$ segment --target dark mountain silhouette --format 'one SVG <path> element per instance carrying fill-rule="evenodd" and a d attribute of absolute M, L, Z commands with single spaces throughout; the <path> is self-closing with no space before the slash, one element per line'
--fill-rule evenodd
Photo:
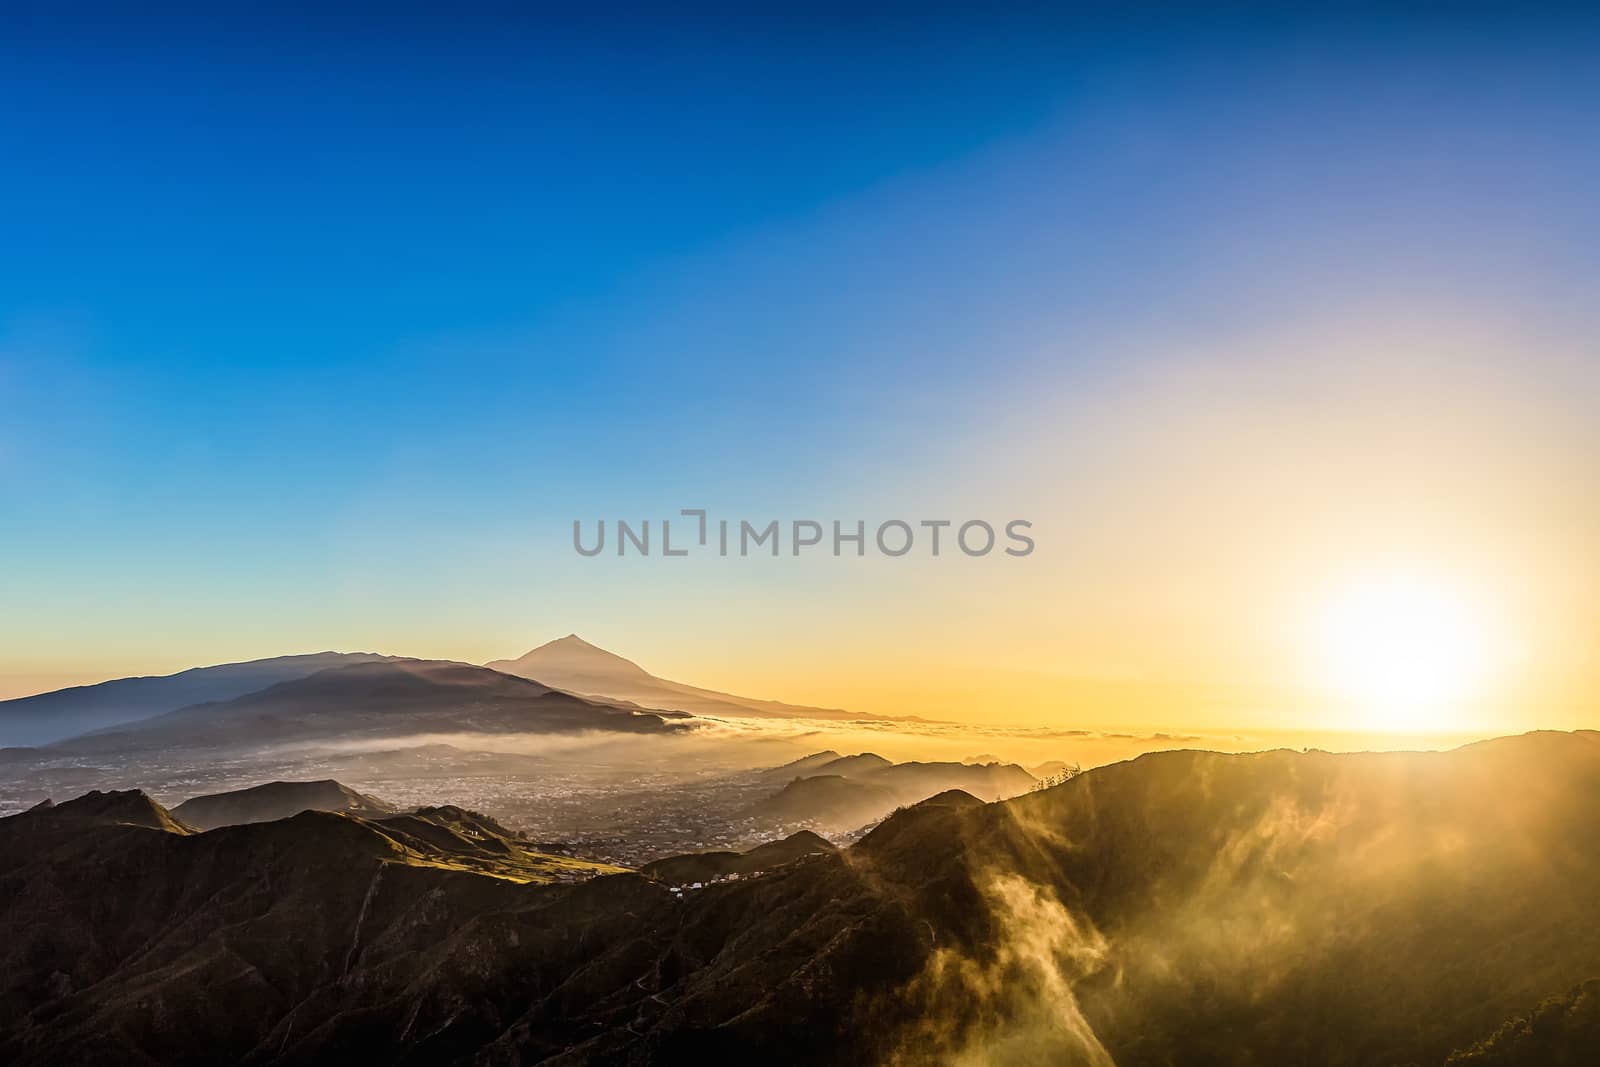
<path fill-rule="evenodd" d="M 1452 1054 L 1447 1061 L 1448 1067 L 1585 1067 L 1600 1061 L 1600 978 L 1588 980 L 1566 994 L 1547 999 L 1528 1015 L 1512 1020 L 1472 1048 Z"/>
<path fill-rule="evenodd" d="M 366 823 L 405 849 L 408 863 L 430 866 L 440 865 L 522 882 L 545 883 L 600 873 L 621 873 L 623 868 L 542 853 L 487 815 L 452 805 L 424 807 L 412 812 L 368 818 Z"/>
<path fill-rule="evenodd" d="M 767 777 L 778 782 L 786 782 L 805 775 L 817 773 L 820 767 L 840 758 L 840 754 L 832 750 L 826 750 L 805 756 L 782 765 L 762 772 Z"/>
<path fill-rule="evenodd" d="M 224 701 L 330 668 L 392 659 L 378 654 L 323 652 L 196 668 L 171 675 L 120 679 L 0 702 L 0 745 L 15 746 L 45 744 L 87 732 L 126 723 L 199 703 Z"/>
<path fill-rule="evenodd" d="M 846 777 L 862 777 L 895 765 L 891 761 L 875 753 L 868 752 L 839 758 L 822 764 L 814 769 L 816 775 L 834 775 Z"/>
<path fill-rule="evenodd" d="M 1031 788 L 1035 783 L 1033 776 L 1014 764 L 999 764 L 969 765 L 946 762 L 909 762 L 896 764 L 874 771 L 850 775 L 857 779 L 885 785 L 907 798 L 907 803 L 915 803 L 937 792 L 953 789 L 965 791 L 987 802 L 1015 796 Z"/>
<path fill-rule="evenodd" d="M 781 702 L 736 696 L 655 677 L 634 663 L 582 640 L 574 634 L 546 643 L 515 659 L 492 661 L 485 666 L 580 695 L 626 701 L 648 708 L 676 710 L 704 716 L 757 718 L 786 717 L 845 721 L 869 718 L 842 710 L 790 705 Z"/>
<path fill-rule="evenodd" d="M 560 733 L 604 731 L 644 734 L 685 730 L 662 715 L 591 702 L 538 684 L 481 667 L 443 661 L 395 660 L 330 669 L 221 703 L 203 704 L 61 742 L 42 750 L 52 753 L 125 753 L 154 748 L 227 747 L 341 739 L 370 739 L 434 733 Z"/>
<path fill-rule="evenodd" d="M 886 786 L 850 779 L 840 775 L 819 775 L 794 780 L 772 796 L 753 805 L 749 810 L 750 815 L 763 821 L 780 824 L 813 823 L 832 830 L 859 827 L 883 817 L 903 803 L 897 793 Z"/>
<path fill-rule="evenodd" d="M 333 780 L 302 782 L 279 781 L 234 791 L 198 796 L 185 801 L 172 809 L 172 814 L 188 826 L 203 830 L 220 826 L 272 821 L 310 810 L 340 812 L 377 817 L 395 814 L 397 809 L 381 800 L 358 792 Z"/>
<path fill-rule="evenodd" d="M 96 790 L 61 804 L 45 801 L 22 814 L 48 816 L 52 825 L 66 825 L 133 826 L 184 834 L 194 830 L 174 817 L 172 813 L 139 790 L 113 791 L 104 792 Z"/>
<path fill-rule="evenodd" d="M 626 873 L 570 885 L 535 885 L 477 873 L 456 853 L 381 821 L 311 811 L 287 820 L 189 833 L 174 819 L 147 826 L 150 801 L 102 795 L 0 820 L 0 1061 L 21 1065 L 409 1062 L 415 1064 L 941 1063 L 1433 1065 L 1600 972 L 1600 933 L 1591 910 L 1600 893 L 1600 733 L 1505 738 L 1446 753 L 1161 753 L 1083 773 L 1060 786 L 991 805 L 953 790 L 896 813 L 849 850 L 810 854 L 762 873 L 676 897 L 654 880 Z M 1572 1007 L 1535 1025 L 1583 1032 L 1581 990 Z"/>
<path fill-rule="evenodd" d="M 751 816 L 780 823 L 812 822 L 833 830 L 853 829 L 879 820 L 897 807 L 910 805 L 947 790 L 960 789 L 986 801 L 1005 799 L 1033 788 L 1036 779 L 1013 764 L 920 763 L 914 762 L 896 764 L 874 753 L 863 753 L 808 765 L 777 793 L 751 807 Z"/>
<path fill-rule="evenodd" d="M 679 885 L 696 881 L 706 881 L 731 874 L 745 875 L 774 869 L 807 856 L 836 851 L 836 847 L 825 839 L 809 831 L 800 831 L 781 840 L 766 843 L 744 852 L 718 851 L 688 854 L 656 860 L 640 868 L 640 873 L 662 882 Z"/>

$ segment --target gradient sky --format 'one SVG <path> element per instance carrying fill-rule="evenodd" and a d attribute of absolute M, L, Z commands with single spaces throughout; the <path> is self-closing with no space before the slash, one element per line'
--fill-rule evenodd
<path fill-rule="evenodd" d="M 1283 15 L 1258 7 L 1219 14 L 552 20 L 509 15 L 100 20 L 5 16 L 0 64 L 0 697 L 132 673 L 333 647 L 486 661 L 574 631 L 669 677 L 800 702 L 997 721 L 1341 726 L 1341 709 L 1306 663 L 1309 620 L 1329 587 L 1383 568 L 1443 573 L 1492 619 L 1503 654 L 1458 726 L 1594 725 L 1600 667 L 1600 253 L 1600 21 L 1569 12 Z M 695 505 L 729 517 L 1031 519 L 1040 548 L 1029 559 L 578 559 L 569 546 L 571 519 L 658 518 Z"/>

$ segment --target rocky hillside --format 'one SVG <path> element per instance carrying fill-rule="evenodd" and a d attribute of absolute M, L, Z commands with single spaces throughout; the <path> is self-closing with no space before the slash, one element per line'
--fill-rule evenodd
<path fill-rule="evenodd" d="M 380 816 L 395 814 L 397 809 L 383 801 L 358 792 L 336 781 L 330 779 L 310 782 L 274 782 L 239 790 L 193 797 L 172 809 L 173 815 L 189 826 L 204 830 L 220 826 L 272 821 L 292 816 L 306 810 L 342 812 L 359 815 Z"/>
<path fill-rule="evenodd" d="M 688 854 L 656 860 L 641 867 L 639 872 L 664 883 L 680 885 L 697 881 L 704 882 L 734 874 L 743 876 L 773 870 L 809 856 L 834 852 L 837 848 L 825 839 L 809 831 L 800 831 L 781 840 L 766 843 L 744 852 L 716 851 Z"/>
<path fill-rule="evenodd" d="M 850 850 L 811 854 L 761 874 L 675 897 L 665 885 L 632 873 L 543 886 L 475 873 L 457 839 L 489 851 L 516 843 L 469 813 L 421 818 L 433 829 L 324 813 L 194 834 L 138 794 L 90 797 L 0 821 L 0 1061 L 22 1064 L 387 1062 L 533 1064 L 795 1063 L 1220 1064 L 1441 1064 L 1539 1003 L 1600 973 L 1600 937 L 1591 906 L 1600 895 L 1600 735 L 1585 732 L 1506 738 L 1443 754 L 1165 753 L 1087 772 L 1058 787 L 997 804 L 949 791 L 896 814 Z"/>

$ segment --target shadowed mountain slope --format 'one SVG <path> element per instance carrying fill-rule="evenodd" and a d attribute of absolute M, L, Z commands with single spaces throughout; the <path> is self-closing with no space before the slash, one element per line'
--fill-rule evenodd
<path fill-rule="evenodd" d="M 542 883 L 601 873 L 622 873 L 623 868 L 539 852 L 490 817 L 453 805 L 424 807 L 413 812 L 365 818 L 364 823 L 403 849 L 410 864 L 466 870 L 520 882 Z"/>
<path fill-rule="evenodd" d="M 1034 787 L 1035 779 L 1015 764 L 913 763 L 895 764 L 873 753 L 862 753 L 807 766 L 779 792 L 751 807 L 752 816 L 783 823 L 812 822 L 830 829 L 852 829 L 876 821 L 900 806 L 910 805 L 947 790 L 962 790 L 986 801 L 1009 798 Z"/>
<path fill-rule="evenodd" d="M 1072 1009 L 1082 1028 L 1047 1042 L 1092 1061 L 1101 1046 L 1121 1065 L 1172 1063 L 1436 1063 L 1524 1005 L 1569 987 L 1600 968 L 1600 930 L 1582 916 L 1600 884 L 1600 858 L 1580 842 L 1600 824 L 1600 734 L 1586 732 L 1505 738 L 1446 753 L 1344 754 L 1277 752 L 1232 756 L 1198 752 L 1164 752 L 1086 773 L 1057 788 L 966 811 L 942 831 L 954 847 L 935 860 L 912 820 L 893 819 L 867 840 L 873 850 L 941 880 L 959 863 L 958 884 L 981 916 L 967 949 L 989 978 L 1019 980 L 1039 951 L 1054 957 L 1073 990 Z M 1000 1038 L 968 1003 L 963 986 L 939 979 L 923 986 L 928 1015 L 955 1021 L 926 1041 L 954 1049 Z M 1024 1031 L 1046 1026 L 1037 1005 L 1005 996 L 988 1005 Z"/>
<path fill-rule="evenodd" d="M 199 705 L 49 746 L 48 752 L 126 752 L 140 749 L 253 745 L 459 733 L 563 733 L 603 731 L 643 734 L 686 730 L 661 715 L 592 702 L 533 682 L 480 667 L 443 661 L 399 660 L 331 669 L 222 703 Z"/>
<path fill-rule="evenodd" d="M 660 884 L 627 873 L 569 886 L 519 885 L 446 865 L 451 854 L 403 825 L 321 813 L 198 834 L 127 823 L 117 815 L 61 817 L 77 801 L 0 820 L 0 1061 L 23 1064 L 371 1062 L 517 1064 L 839 1063 L 1218 1064 L 1434 1064 L 1600 971 L 1600 936 L 1591 907 L 1600 892 L 1600 735 L 1586 732 L 1507 738 L 1446 753 L 1162 753 L 1087 772 L 1058 787 L 992 805 L 954 790 L 897 813 L 849 850 L 807 855 L 759 875 L 675 898 Z M 444 819 L 437 829 L 496 833 L 484 823 Z"/>
<path fill-rule="evenodd" d="M 0 702 L 0 746 L 40 745 L 201 703 L 229 700 L 267 687 L 335 667 L 391 660 L 378 654 L 324 652 L 197 668 L 171 675 L 120 679 Z"/>
<path fill-rule="evenodd" d="M 432 960 L 450 957 L 458 925 L 508 907 L 553 907 L 548 949 L 568 970 L 595 953 L 567 940 L 609 917 L 610 909 L 564 908 L 562 896 L 538 897 L 535 884 L 563 873 L 611 870 L 560 857 L 484 855 L 422 841 L 409 825 L 392 827 L 332 813 L 307 812 L 290 819 L 190 834 L 178 827 L 133 825 L 103 810 L 160 808 L 140 793 L 96 796 L 97 814 L 68 815 L 79 801 L 0 820 L 0 926 L 10 936 L 0 950 L 0 1062 L 100 1063 L 240 1063 L 257 1050 L 301 1062 L 291 1037 L 301 1019 L 314 1045 L 317 1014 L 359 1013 L 374 988 L 399 995 L 393 976 L 427 974 Z M 423 813 L 430 825 L 461 826 L 460 812 Z M 482 834 L 486 824 L 472 821 L 471 833 Z"/>
<path fill-rule="evenodd" d="M 1549 998 L 1527 1015 L 1513 1019 L 1480 1043 L 1452 1055 L 1447 1061 L 1448 1067 L 1584 1067 L 1600 1060 L 1600 978 L 1588 980 L 1564 995 Z"/>
<path fill-rule="evenodd" d="M 766 843 L 744 852 L 718 851 L 687 854 L 656 860 L 640 868 L 640 873 L 662 882 L 677 885 L 735 874 L 745 875 L 773 869 L 807 856 L 837 851 L 836 846 L 810 831 L 800 831 L 781 840 Z"/>
<path fill-rule="evenodd" d="M 184 823 L 158 803 L 139 790 L 105 791 L 92 791 L 61 804 L 45 801 L 26 812 L 48 818 L 51 826 L 131 826 L 183 834 L 191 833 L 196 828 Z"/>
<path fill-rule="evenodd" d="M 271 821 L 292 816 L 306 810 L 328 811 L 378 817 L 396 813 L 397 809 L 383 801 L 360 793 L 333 780 L 306 782 L 274 782 L 239 790 L 193 797 L 171 810 L 173 814 L 187 825 L 203 830 L 219 826 Z"/>

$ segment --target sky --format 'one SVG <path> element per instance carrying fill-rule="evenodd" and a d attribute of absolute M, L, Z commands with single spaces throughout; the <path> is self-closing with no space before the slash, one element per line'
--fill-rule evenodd
<path fill-rule="evenodd" d="M 667 677 L 793 702 L 975 721 L 1110 725 L 1385 726 L 1361 684 L 1444 657 L 1450 708 L 1392 725 L 1490 731 L 1595 725 L 1600 666 L 1600 199 L 1600 20 L 1561 8 L 1303 11 L 1241 5 L 1017 14 L 550 18 L 527 12 L 87 16 L 9 15 L 0 45 L 0 698 L 119 676 L 325 648 L 489 661 L 574 631 Z M 571 524 L 677 518 L 684 507 L 735 520 L 1028 520 L 1037 547 L 1028 557 L 960 555 L 578 556 Z M 1391 611 L 1372 588 L 1432 590 Z M 1334 638 L 1321 631 L 1350 602 L 1365 604 Z"/>

